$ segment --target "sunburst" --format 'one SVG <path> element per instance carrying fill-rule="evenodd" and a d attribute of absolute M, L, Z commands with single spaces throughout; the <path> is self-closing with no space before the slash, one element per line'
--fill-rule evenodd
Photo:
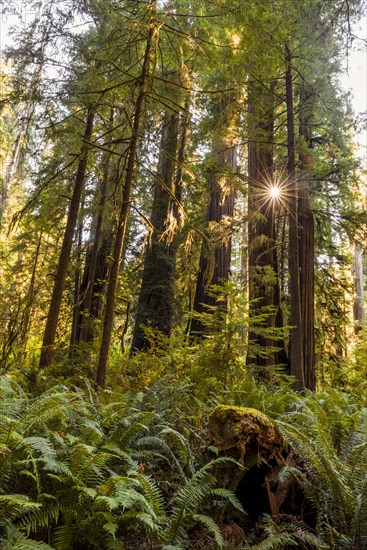
<path fill-rule="evenodd" d="M 272 212 L 277 208 L 283 209 L 294 217 L 294 213 L 293 207 L 295 207 L 297 193 L 295 187 L 300 188 L 299 182 L 301 178 L 290 178 L 286 172 L 286 168 L 283 168 L 271 175 L 264 170 L 262 180 L 256 180 L 251 191 L 250 191 L 253 209 L 252 216 L 261 212 L 266 215 Z M 302 179 L 305 177 L 303 173 Z"/>
<path fill-rule="evenodd" d="M 281 187 L 276 184 L 269 188 L 269 192 L 268 190 L 270 200 L 274 200 L 274 201 L 279 198 L 282 192 L 282 191 Z"/>

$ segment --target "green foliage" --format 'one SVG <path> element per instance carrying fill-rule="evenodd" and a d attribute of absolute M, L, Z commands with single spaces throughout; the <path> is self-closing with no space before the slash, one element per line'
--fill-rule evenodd
<path fill-rule="evenodd" d="M 4 531 L 4 535 L 0 537 L 0 541 L 5 545 L 6 550 L 29 550 L 33 549 L 46 550 L 54 550 L 48 544 L 37 541 L 31 540 L 25 536 L 12 525 L 6 527 Z"/>
<path fill-rule="evenodd" d="M 214 459 L 197 471 L 178 491 L 174 501 L 168 527 L 163 536 L 166 541 L 171 545 L 188 543 L 187 530 L 187 526 L 191 523 L 193 519 L 205 524 L 213 535 L 221 548 L 223 544 L 223 540 L 218 526 L 212 518 L 206 515 L 198 514 L 197 512 L 203 504 L 207 505 L 214 496 L 221 499 L 231 502 L 238 510 L 243 511 L 240 503 L 236 498 L 231 491 L 216 492 L 215 487 L 217 483 L 217 478 L 213 475 L 212 470 L 221 464 L 231 462 L 237 466 L 236 462 L 227 457 Z"/>
<path fill-rule="evenodd" d="M 224 526 L 228 505 L 240 524 L 243 516 L 241 505 L 232 491 L 220 485 L 228 476 L 228 465 L 232 479 L 237 466 L 232 459 L 219 456 L 206 463 L 204 459 L 206 444 L 205 421 L 214 403 L 233 403 L 243 407 L 254 407 L 272 417 L 298 458 L 300 467 L 285 467 L 280 474 L 281 481 L 291 476 L 301 485 L 316 518 L 316 530 L 311 530 L 300 518 L 285 516 L 279 519 L 264 517 L 260 524 L 257 537 L 250 533 L 246 548 L 270 549 L 297 546 L 308 548 L 363 549 L 367 539 L 367 477 L 366 400 L 362 393 L 344 393 L 336 389 L 302 396 L 293 391 L 285 375 L 274 373 L 272 379 L 256 381 L 250 370 L 234 387 L 217 384 L 204 401 L 196 399 L 197 384 L 176 375 L 167 376 L 137 394 L 112 391 L 97 393 L 87 384 L 83 389 L 60 384 L 31 399 L 11 377 L 1 378 L 0 463 L 1 486 L 0 501 L 0 525 L 2 540 L 11 548 L 51 547 L 55 550 L 67 550 L 87 545 L 91 548 L 123 548 L 132 542 L 167 548 L 191 548 L 198 537 L 204 535 L 219 548 L 226 547 Z"/>
<path fill-rule="evenodd" d="M 218 458 L 199 468 L 187 437 L 172 427 L 160 423 L 164 416 L 148 409 L 149 396 L 124 394 L 116 402 L 107 392 L 98 396 L 88 384 L 84 390 L 60 385 L 52 388 L 37 397 L 30 399 L 21 388 L 9 378 L 1 378 L 0 469 L 2 480 L 0 499 L 0 527 L 3 531 L 3 540 L 17 548 L 32 548 L 47 530 L 47 540 L 54 550 L 68 550 L 87 543 L 91 549 L 123 548 L 125 539 L 133 534 L 142 540 L 161 540 L 167 543 L 188 542 L 188 528 L 198 523 L 203 523 L 217 541 L 221 540 L 220 529 L 211 515 L 209 503 L 211 498 L 217 504 L 228 502 L 240 509 L 240 505 L 231 491 L 218 489 L 217 476 L 212 471 L 231 459 Z M 159 473 L 161 467 L 165 468 L 164 481 Z M 167 511 L 167 498 L 172 503 Z"/>
<path fill-rule="evenodd" d="M 295 521 L 276 523 L 269 515 L 264 515 L 262 527 L 266 538 L 259 543 L 251 546 L 252 549 L 257 550 L 282 550 L 289 547 L 298 547 L 310 549 L 314 548 L 319 550 L 327 548 L 321 539 L 313 534 L 309 528 L 306 525 L 299 521 Z"/>
<path fill-rule="evenodd" d="M 281 479 L 293 476 L 302 487 L 318 518 L 315 533 L 295 518 L 263 518 L 256 533 L 249 531 L 256 548 L 319 547 L 363 549 L 367 547 L 367 461 L 365 380 L 366 368 L 365 331 L 361 332 L 354 365 L 345 357 L 350 341 L 350 241 L 363 243 L 366 219 L 350 133 L 352 120 L 336 81 L 342 46 L 335 28 L 345 34 L 351 19 L 366 2 L 359 1 L 284 0 L 277 2 L 150 2 L 94 0 L 88 2 L 46 2 L 47 7 L 30 31 L 18 35 L 23 48 L 13 57 L 14 69 L 2 70 L 2 125 L 0 161 L 6 164 L 19 137 L 22 152 L 17 176 L 8 189 L 1 189 L 6 221 L 17 211 L 10 236 L 1 233 L 0 312 L 0 369 L 14 376 L 0 378 L 0 546 L 11 548 L 96 549 L 149 548 L 198 548 L 200 532 L 213 548 L 227 545 L 223 527 L 229 508 L 242 526 L 244 519 L 237 497 L 220 482 L 238 466 L 208 446 L 206 423 L 213 406 L 222 403 L 254 408 L 272 417 L 301 460 L 300 468 L 284 468 Z M 272 328 L 275 306 L 259 308 L 247 301 L 246 255 L 249 245 L 242 231 L 249 214 L 245 209 L 249 158 L 238 148 L 238 174 L 206 154 L 210 148 L 222 154 L 228 145 L 269 141 L 262 122 L 273 119 L 272 167 L 278 176 L 287 160 L 287 129 L 284 76 L 287 49 L 291 53 L 295 87 L 295 113 L 306 110 L 311 139 L 301 136 L 296 145 L 300 170 L 307 155 L 307 171 L 297 183 L 308 195 L 316 227 L 317 350 L 321 385 L 355 387 L 356 395 L 335 390 L 299 396 L 292 389 L 293 382 L 275 362 L 279 346 L 289 343 L 289 330 Z M 142 224 L 148 220 L 159 145 L 157 137 L 165 113 L 178 112 L 182 127 L 194 106 L 184 145 L 186 158 L 174 162 L 182 173 L 175 185 L 180 204 L 178 226 L 186 224 L 177 240 L 177 290 L 173 304 L 175 324 L 172 337 L 162 337 L 149 326 L 150 351 L 129 358 L 123 349 L 131 330 L 129 318 L 138 294 L 143 245 Z M 115 331 L 108 374 L 109 391 L 97 393 L 80 376 L 94 376 L 105 294 L 105 279 L 109 269 L 132 129 L 135 123 L 147 32 L 153 22 L 155 35 L 143 105 L 128 227 L 116 302 Z M 233 279 L 226 286 L 212 286 L 213 305 L 199 318 L 206 332 L 200 342 L 187 341 L 184 322 L 191 313 L 206 198 L 203 182 L 218 171 L 223 192 L 237 191 L 235 217 L 209 223 L 208 232 L 211 244 L 235 244 L 242 258 L 232 261 Z M 54 366 L 40 376 L 34 370 L 63 232 L 78 161 L 87 107 L 98 102 L 90 149 L 78 231 L 74 231 L 74 247 L 61 310 Z M 279 309 L 289 318 L 289 290 L 287 238 L 289 196 L 274 209 L 277 233 L 274 241 L 279 265 L 256 265 L 263 286 L 273 289 L 278 271 L 281 290 Z M 93 241 L 99 244 L 98 275 L 88 288 L 98 287 L 95 309 L 82 312 L 91 325 L 93 338 L 69 349 L 72 312 L 78 308 L 86 291 L 81 282 Z M 18 112 L 27 124 L 19 136 L 13 123 Z M 101 235 L 94 235 L 98 210 L 104 211 Z M 87 24 L 72 28 L 73 7 Z M 103 167 L 107 162 L 106 188 L 101 206 Z M 231 121 L 223 137 L 223 117 Z M 301 87 L 307 94 L 306 106 L 302 104 Z M 52 81 L 55 66 L 59 68 L 58 81 Z M 266 222 L 265 213 L 258 213 L 259 222 Z M 251 116 L 250 102 L 258 106 Z M 305 233 L 300 223 L 299 241 Z"/>
<path fill-rule="evenodd" d="M 329 548 L 345 548 L 362 549 L 367 543 L 367 525 L 366 474 L 367 452 L 366 413 L 365 404 L 355 396 L 331 389 L 328 393 L 311 394 L 298 402 L 294 410 L 287 413 L 277 422 L 280 429 L 302 460 L 304 467 L 303 471 L 287 467 L 283 472 L 283 476 L 293 475 L 302 486 L 317 515 L 317 532 Z"/>

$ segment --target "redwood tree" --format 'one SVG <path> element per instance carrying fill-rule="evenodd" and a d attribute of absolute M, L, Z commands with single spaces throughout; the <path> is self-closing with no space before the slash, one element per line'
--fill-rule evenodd
<path fill-rule="evenodd" d="M 146 24 L 148 28 L 143 61 L 140 77 L 137 81 L 138 88 L 133 117 L 132 129 L 128 152 L 121 205 L 118 217 L 113 254 L 113 259 L 109 275 L 102 335 L 98 364 L 96 382 L 101 388 L 105 387 L 106 381 L 106 372 L 113 327 L 116 292 L 119 270 L 126 231 L 136 160 L 137 151 L 143 113 L 144 104 L 154 70 L 154 60 L 153 56 L 157 43 L 159 30 L 155 18 L 155 2 L 150 7 L 151 13 Z"/>
<path fill-rule="evenodd" d="M 142 280 L 137 308 L 132 344 L 132 352 L 148 348 L 149 341 L 144 331 L 144 325 L 157 330 L 165 336 L 169 337 L 171 333 L 173 316 L 174 300 L 175 264 L 177 247 L 175 242 L 168 242 L 164 234 L 169 224 L 176 223 L 176 219 L 173 216 L 173 209 L 175 194 L 174 183 L 179 125 L 179 117 L 177 112 L 164 113 L 161 134 L 161 140 L 151 217 L 152 234 L 146 249 Z"/>
<path fill-rule="evenodd" d="M 248 350 L 247 363 L 259 366 L 273 365 L 286 362 L 284 343 L 279 340 L 269 334 L 275 327 L 282 328 L 282 319 L 278 276 L 275 225 L 275 216 L 276 200 L 271 194 L 271 190 L 278 185 L 274 180 L 274 140 L 275 96 L 273 83 L 260 83 L 252 79 L 249 84 L 248 129 L 248 178 L 249 182 L 248 201 L 248 262 L 249 282 L 250 330 L 248 337 Z M 257 315 L 261 319 L 265 320 L 257 322 Z M 275 345 L 280 351 L 275 353 Z"/>
<path fill-rule="evenodd" d="M 74 235 L 86 173 L 88 157 L 93 130 L 93 123 L 97 105 L 93 104 L 88 108 L 82 147 L 80 153 L 78 167 L 68 213 L 67 221 L 54 282 L 52 294 L 44 333 L 39 364 L 39 368 L 45 368 L 51 364 L 53 357 L 55 339 L 65 282 L 67 274 Z"/>
<path fill-rule="evenodd" d="M 237 168 L 237 150 L 235 138 L 233 134 L 233 124 L 236 117 L 237 102 L 232 95 L 228 95 L 215 102 L 214 110 L 217 127 L 212 144 L 212 151 L 210 157 L 210 166 L 208 170 L 208 198 L 205 221 L 207 239 L 202 246 L 193 308 L 197 315 L 192 319 L 190 331 L 191 335 L 200 338 L 207 330 L 200 313 L 214 313 L 216 309 L 225 313 L 227 305 L 226 297 L 219 298 L 209 290 L 211 285 L 222 285 L 229 281 L 230 274 L 231 252 L 231 222 L 234 211 L 235 185 L 234 181 Z"/>
<path fill-rule="evenodd" d="M 299 243 L 299 254 L 300 264 L 299 268 L 300 278 L 301 311 L 302 321 L 301 325 L 304 363 L 304 372 L 305 386 L 309 389 L 314 390 L 316 385 L 315 370 L 315 338 L 314 334 L 315 316 L 315 250 L 314 217 L 311 201 L 312 181 L 312 158 L 310 154 L 310 147 L 312 136 L 312 111 L 313 95 L 312 90 L 306 88 L 306 84 L 301 84 L 299 99 L 299 134 L 300 140 L 299 151 L 300 169 L 301 173 L 300 177 L 298 203 Z"/>
<path fill-rule="evenodd" d="M 299 236 L 298 199 L 298 188 L 296 180 L 296 159 L 295 136 L 294 101 L 293 83 L 292 62 L 292 54 L 290 48 L 287 46 L 286 69 L 286 83 L 287 127 L 287 158 L 288 178 L 289 182 L 288 186 L 289 194 L 288 206 L 289 210 L 289 250 L 290 306 L 290 322 L 291 326 L 290 343 L 290 374 L 295 377 L 295 389 L 304 391 L 305 385 L 304 351 L 303 344 L 302 319 L 302 306 L 300 280 L 300 259 Z"/>

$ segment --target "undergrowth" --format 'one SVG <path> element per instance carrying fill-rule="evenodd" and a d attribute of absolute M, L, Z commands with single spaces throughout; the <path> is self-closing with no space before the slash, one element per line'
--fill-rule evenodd
<path fill-rule="evenodd" d="M 49 379 L 41 381 L 38 391 L 27 392 L 26 384 L 18 384 L 15 376 L 5 375 L 0 380 L 0 547 L 17 550 L 32 548 L 61 550 L 118 549 L 162 549 L 169 550 L 211 548 L 321 548 L 362 550 L 367 547 L 367 410 L 363 392 L 335 390 L 299 395 L 293 391 L 288 377 L 276 371 L 266 380 L 259 380 L 250 370 L 232 385 L 213 377 L 205 395 L 204 380 L 176 370 L 155 379 L 148 386 L 126 392 L 119 387 L 97 393 L 90 383 L 77 379 L 47 387 Z M 311 528 L 297 518 L 263 516 L 256 525 L 250 522 L 234 492 L 227 487 L 228 471 L 234 475 L 240 466 L 232 458 L 211 455 L 206 426 L 207 419 L 214 406 L 221 403 L 257 408 L 272 418 L 299 458 L 303 467 L 285 467 L 280 475 L 283 480 L 291 477 L 297 480 L 315 514 L 315 525 Z"/>

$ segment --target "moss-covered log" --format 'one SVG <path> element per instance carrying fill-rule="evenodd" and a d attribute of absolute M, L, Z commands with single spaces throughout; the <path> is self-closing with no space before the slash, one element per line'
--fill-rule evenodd
<path fill-rule="evenodd" d="M 214 409 L 209 418 L 209 434 L 212 444 L 219 450 L 220 454 L 233 457 L 243 465 L 243 471 L 234 480 L 236 492 L 244 507 L 250 516 L 257 520 L 264 513 L 270 513 L 277 521 L 282 513 L 296 515 L 306 521 L 304 511 L 311 512 L 305 502 L 303 492 L 292 476 L 280 481 L 279 472 L 286 466 L 297 466 L 297 460 L 288 444 L 284 439 L 273 421 L 267 415 L 253 408 L 220 405 Z M 307 524 L 313 524 L 312 513 Z"/>
<path fill-rule="evenodd" d="M 209 418 L 209 426 L 210 436 L 215 446 L 222 452 L 237 459 L 246 467 L 253 465 L 259 461 L 268 461 L 273 460 L 280 463 L 283 459 L 284 453 L 288 453 L 288 447 L 286 443 L 273 422 L 268 416 L 255 409 L 241 407 L 221 405 L 215 408 Z"/>

